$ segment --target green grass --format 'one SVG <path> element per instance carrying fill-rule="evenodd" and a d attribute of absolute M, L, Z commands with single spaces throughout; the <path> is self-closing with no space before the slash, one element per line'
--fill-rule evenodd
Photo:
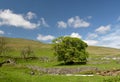
<path fill-rule="evenodd" d="M 34 51 L 37 57 L 38 56 L 53 56 L 52 49 L 52 45 L 50 44 L 45 44 L 38 41 L 29 40 L 25 39 L 15 38 L 7 38 L 8 46 L 11 47 L 12 51 L 13 50 L 10 54 L 12 56 L 20 56 L 20 53 L 21 49 L 22 49 L 27 46 L 31 46 L 31 47 Z M 98 57 L 101 56 L 99 57 L 104 56 L 110 56 L 119 55 L 120 53 L 120 49 L 110 48 L 105 47 L 93 46 L 89 46 L 87 49 L 87 50 L 90 54 L 90 57 L 96 57 L 96 56 Z"/>
<path fill-rule="evenodd" d="M 105 81 L 106 82 L 110 82 L 107 80 L 112 80 L 112 82 L 113 82 L 113 80 L 117 77 L 113 76 L 114 77 L 109 76 L 103 77 L 105 76 L 99 76 L 97 75 L 92 77 L 88 76 L 87 77 L 79 76 L 73 76 L 57 75 L 45 75 L 47 74 L 43 75 L 38 74 L 40 73 L 35 73 L 35 75 L 30 75 L 31 70 L 25 68 L 20 66 L 15 67 L 13 66 L 3 66 L 0 70 L 0 82 L 101 82 Z M 119 82 L 118 80 L 117 82 Z"/>
<path fill-rule="evenodd" d="M 79 77 L 81 76 L 77 77 L 79 76 L 75 77 L 77 76 L 72 76 L 58 75 L 45 75 L 47 74 L 43 75 L 39 75 L 39 73 L 37 73 L 34 75 L 30 75 L 31 70 L 29 70 L 23 67 L 19 67 L 3 66 L 0 70 L 0 82 L 102 82 L 104 79 L 105 78 L 101 76 L 97 76 L 89 77 L 90 76 L 86 77 L 81 77 L 83 76 Z"/>
<path fill-rule="evenodd" d="M 36 57 L 40 58 L 41 57 L 48 57 L 48 58 L 53 61 L 40 61 L 40 59 L 32 60 L 28 60 L 28 61 L 21 59 L 14 60 L 16 61 L 16 65 L 5 65 L 2 67 L 0 67 L 0 82 L 102 82 L 105 80 L 113 79 L 117 77 L 105 76 L 106 77 L 96 75 L 92 77 L 80 77 L 60 75 L 46 75 L 48 74 L 43 75 L 39 75 L 39 74 L 37 71 L 35 75 L 30 75 L 31 70 L 25 67 L 27 65 L 31 65 L 38 66 L 46 68 L 69 68 L 86 67 L 95 67 L 101 70 L 119 69 L 120 67 L 119 62 L 120 64 L 120 60 L 111 60 L 113 59 L 107 60 L 102 60 L 103 57 L 120 57 L 120 50 L 118 49 L 102 47 L 94 46 L 89 46 L 87 49 L 87 51 L 90 53 L 88 63 L 85 65 L 60 65 L 59 66 L 60 62 L 57 62 L 53 54 L 52 47 L 52 45 L 50 44 L 46 44 L 36 41 L 23 39 L 13 38 L 7 38 L 9 48 L 10 46 L 12 50 L 12 51 L 6 55 L 8 56 L 20 58 L 21 57 L 20 54 L 21 49 L 27 46 L 31 46 L 34 51 Z M 1 62 L 5 60 L 9 58 L 0 58 L 0 62 Z"/>

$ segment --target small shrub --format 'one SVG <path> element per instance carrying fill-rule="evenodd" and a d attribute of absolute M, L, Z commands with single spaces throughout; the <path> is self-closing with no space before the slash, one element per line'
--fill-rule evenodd
<path fill-rule="evenodd" d="M 32 57 L 34 57 L 34 53 L 31 47 L 29 46 L 26 47 L 21 50 L 21 55 L 23 59 L 28 59 Z"/>

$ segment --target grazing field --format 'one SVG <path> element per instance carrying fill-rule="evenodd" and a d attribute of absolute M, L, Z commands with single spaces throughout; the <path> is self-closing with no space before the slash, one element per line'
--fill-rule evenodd
<path fill-rule="evenodd" d="M 63 62 L 58 62 L 56 58 L 53 53 L 51 44 L 46 44 L 36 41 L 23 39 L 13 38 L 7 38 L 7 45 L 10 47 L 11 51 L 5 55 L 0 56 L 0 62 L 2 62 L 6 60 L 10 60 L 12 62 L 3 64 L 0 68 L 0 82 L 42 82 L 114 82 L 113 80 L 117 80 L 115 82 L 119 82 L 120 78 L 120 76 L 119 78 L 120 73 L 118 73 L 120 70 L 120 50 L 118 49 L 102 47 L 94 46 L 89 46 L 87 49 L 88 53 L 89 51 L 89 56 L 88 61 L 86 65 L 78 65 L 80 64 L 72 65 L 65 65 L 61 63 Z M 34 57 L 26 59 L 26 60 L 21 57 L 21 51 L 25 46 L 30 46 L 34 52 Z M 94 75 L 92 76 L 75 76 L 76 74 L 81 75 Z M 71 75 L 69 77 L 69 74 L 73 74 Z M 115 74 L 114 72 L 115 70 Z"/>

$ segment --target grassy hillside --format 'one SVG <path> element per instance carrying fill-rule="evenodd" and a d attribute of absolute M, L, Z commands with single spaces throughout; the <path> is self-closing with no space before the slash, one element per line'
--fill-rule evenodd
<path fill-rule="evenodd" d="M 88 52 L 92 55 L 96 55 L 103 56 L 101 55 L 105 56 L 109 56 L 112 55 L 110 56 L 115 55 L 119 55 L 120 53 L 120 49 L 110 48 L 106 47 L 94 46 L 89 46 L 87 49 Z"/>
<path fill-rule="evenodd" d="M 30 46 L 34 52 L 36 56 L 40 56 L 49 55 L 51 56 L 52 55 L 51 51 L 52 53 L 51 47 L 53 47 L 49 44 L 45 44 L 38 41 L 29 40 L 25 39 L 17 38 L 6 38 L 7 43 L 7 47 L 8 45 L 11 49 L 12 51 L 7 55 L 16 56 L 20 56 L 21 50 L 25 47 Z"/>
<path fill-rule="evenodd" d="M 52 47 L 48 44 L 45 44 L 38 41 L 30 40 L 18 38 L 6 38 L 8 45 L 9 46 L 11 47 L 20 49 L 26 46 L 30 46 L 36 49 L 37 48 L 48 48 Z"/>
<path fill-rule="evenodd" d="M 17 38 L 6 38 L 8 43 L 7 45 L 10 47 L 11 47 L 12 51 L 8 54 L 6 55 L 13 57 L 13 61 L 15 61 L 15 63 L 8 64 L 4 64 L 1 68 L 0 66 L 0 82 L 17 82 L 15 81 L 22 82 L 114 82 L 112 81 L 105 81 L 106 79 L 111 80 L 112 78 L 112 80 L 116 79 L 116 76 L 106 76 L 96 75 L 97 71 L 97 70 L 102 71 L 107 70 L 120 69 L 119 63 L 120 65 L 120 51 L 119 49 L 103 47 L 93 46 L 89 46 L 87 49 L 88 53 L 89 51 L 89 56 L 88 63 L 85 65 L 60 65 L 60 62 L 57 62 L 54 55 L 53 56 L 52 45 L 50 44 L 45 44 L 38 41 L 29 40 Z M 91 78 L 91 77 L 73 76 L 59 75 L 59 74 L 57 75 L 47 74 L 39 70 L 47 70 L 47 72 L 51 71 L 55 72 L 58 68 L 58 71 L 69 72 L 70 70 L 74 70 L 77 69 L 78 71 L 78 68 L 83 71 L 76 74 L 91 74 L 95 75 Z M 21 58 L 20 57 L 20 51 L 27 46 L 31 46 L 31 47 L 34 51 L 36 57 L 38 57 L 38 59 L 31 60 L 27 60 L 27 61 Z M 5 58 L 0 58 L 0 62 L 1 62 L 7 59 Z M 30 75 L 31 71 L 35 71 L 35 75 Z M 117 80 L 119 80 L 120 79 L 118 76 Z M 16 58 L 18 59 L 14 59 L 14 57 Z M 115 59 L 118 58 L 119 58 L 119 59 Z"/>
<path fill-rule="evenodd" d="M 32 48 L 37 54 L 37 55 L 41 56 L 39 55 L 49 55 L 47 54 L 53 55 L 51 53 L 47 53 L 48 51 L 52 52 L 52 45 L 50 44 L 45 44 L 38 41 L 24 39 L 16 38 L 7 38 L 8 46 L 9 46 L 13 49 L 19 51 L 23 48 L 27 46 L 31 46 Z M 99 56 L 103 56 L 108 55 L 108 56 L 111 55 L 119 55 L 120 53 L 120 49 L 110 48 L 105 47 L 93 46 L 89 46 L 87 49 L 87 51 L 91 54 L 89 55 L 95 56 L 95 55 Z M 46 53 L 42 53 L 45 51 L 46 51 Z"/>

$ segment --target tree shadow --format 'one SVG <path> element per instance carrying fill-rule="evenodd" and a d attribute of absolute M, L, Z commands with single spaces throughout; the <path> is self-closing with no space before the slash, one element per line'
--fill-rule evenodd
<path fill-rule="evenodd" d="M 65 66 L 78 65 L 86 65 L 88 63 L 84 62 L 69 62 L 65 63 L 61 63 L 54 66 Z"/>

